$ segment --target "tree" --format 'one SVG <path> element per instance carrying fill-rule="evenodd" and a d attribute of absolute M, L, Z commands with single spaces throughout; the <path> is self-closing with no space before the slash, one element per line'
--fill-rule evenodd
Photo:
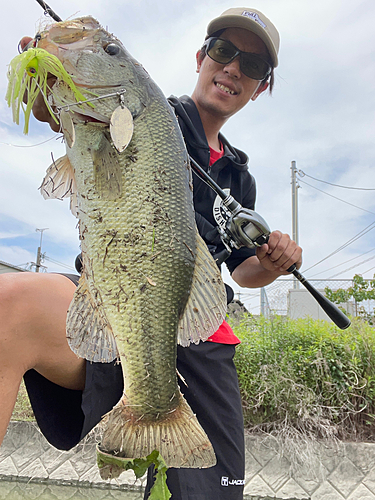
<path fill-rule="evenodd" d="M 356 274 L 353 278 L 353 285 L 347 289 L 340 288 L 334 291 L 327 287 L 325 289 L 326 297 L 333 302 L 338 304 L 348 302 L 352 297 L 355 301 L 356 315 L 364 316 L 371 324 L 374 322 L 374 309 L 370 317 L 363 307 L 357 309 L 357 304 L 365 300 L 375 300 L 375 277 L 371 280 L 366 280 L 360 275 Z"/>

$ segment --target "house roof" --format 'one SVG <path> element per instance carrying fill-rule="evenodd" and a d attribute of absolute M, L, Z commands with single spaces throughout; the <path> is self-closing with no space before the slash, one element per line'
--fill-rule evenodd
<path fill-rule="evenodd" d="M 9 268 L 10 270 L 14 270 L 18 272 L 26 272 L 26 270 L 22 268 L 5 262 L 0 260 L 0 273 L 2 268 Z"/>

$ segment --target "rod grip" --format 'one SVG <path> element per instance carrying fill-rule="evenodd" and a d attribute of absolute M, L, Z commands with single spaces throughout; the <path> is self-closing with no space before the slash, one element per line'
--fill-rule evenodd
<path fill-rule="evenodd" d="M 334 323 L 341 329 L 345 329 L 350 326 L 351 322 L 347 316 L 333 303 L 312 286 L 296 268 L 294 263 L 287 271 L 291 273 L 300 281 L 316 300 L 322 308 Z"/>

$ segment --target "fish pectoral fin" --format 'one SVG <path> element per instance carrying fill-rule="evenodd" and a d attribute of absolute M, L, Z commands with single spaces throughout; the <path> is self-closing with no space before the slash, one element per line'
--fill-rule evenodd
<path fill-rule="evenodd" d="M 114 200 L 120 197 L 122 193 L 122 177 L 121 168 L 118 161 L 118 154 L 112 146 L 106 136 L 103 134 L 98 146 L 90 150 L 93 161 L 95 183 L 96 189 L 102 199 L 110 200 Z"/>
<path fill-rule="evenodd" d="M 219 328 L 225 318 L 227 309 L 227 300 L 225 288 L 219 269 L 212 257 L 205 243 L 201 237 L 197 234 L 197 253 L 192 285 L 189 298 L 178 326 L 178 334 L 177 343 L 185 347 L 192 343 L 198 344 L 200 340 L 205 341 Z"/>
<path fill-rule="evenodd" d="M 73 122 L 71 115 L 69 111 L 62 110 L 60 114 L 60 122 L 64 136 L 65 141 L 68 147 L 72 148 L 75 142 L 75 130 Z"/>
<path fill-rule="evenodd" d="M 86 359 L 90 361 L 106 363 L 110 362 L 119 357 L 116 342 L 110 325 L 101 311 L 94 302 L 88 287 L 84 275 L 82 275 L 68 310 L 67 321 L 67 339 L 71 349 L 78 356 Z"/>
<path fill-rule="evenodd" d="M 69 197 L 71 201 L 70 208 L 73 214 L 78 218 L 77 191 L 74 170 L 68 157 L 65 155 L 55 161 L 48 167 L 48 169 L 40 187 L 39 188 L 42 195 L 45 199 L 63 199 Z"/>

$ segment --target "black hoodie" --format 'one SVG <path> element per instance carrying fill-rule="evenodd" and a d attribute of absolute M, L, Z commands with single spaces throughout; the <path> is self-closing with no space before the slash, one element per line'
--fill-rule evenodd
<path fill-rule="evenodd" d="M 189 155 L 207 171 L 216 183 L 224 190 L 230 190 L 230 194 L 244 207 L 254 210 L 256 192 L 255 181 L 248 169 L 248 158 L 246 154 L 230 145 L 220 133 L 219 138 L 224 148 L 224 156 L 209 167 L 210 153 L 209 148 L 201 120 L 197 109 L 192 99 L 187 96 L 178 97 L 172 96 L 167 99 L 174 109 L 184 138 Z M 193 178 L 194 188 L 193 195 L 198 229 L 201 235 L 208 245 L 211 252 L 218 252 L 224 249 L 222 242 L 212 246 L 212 231 L 226 215 L 221 203 L 221 200 L 212 189 L 194 174 Z M 237 266 L 249 257 L 255 255 L 255 250 L 242 247 L 240 250 L 234 250 L 230 257 L 225 261 L 231 274 Z"/>

